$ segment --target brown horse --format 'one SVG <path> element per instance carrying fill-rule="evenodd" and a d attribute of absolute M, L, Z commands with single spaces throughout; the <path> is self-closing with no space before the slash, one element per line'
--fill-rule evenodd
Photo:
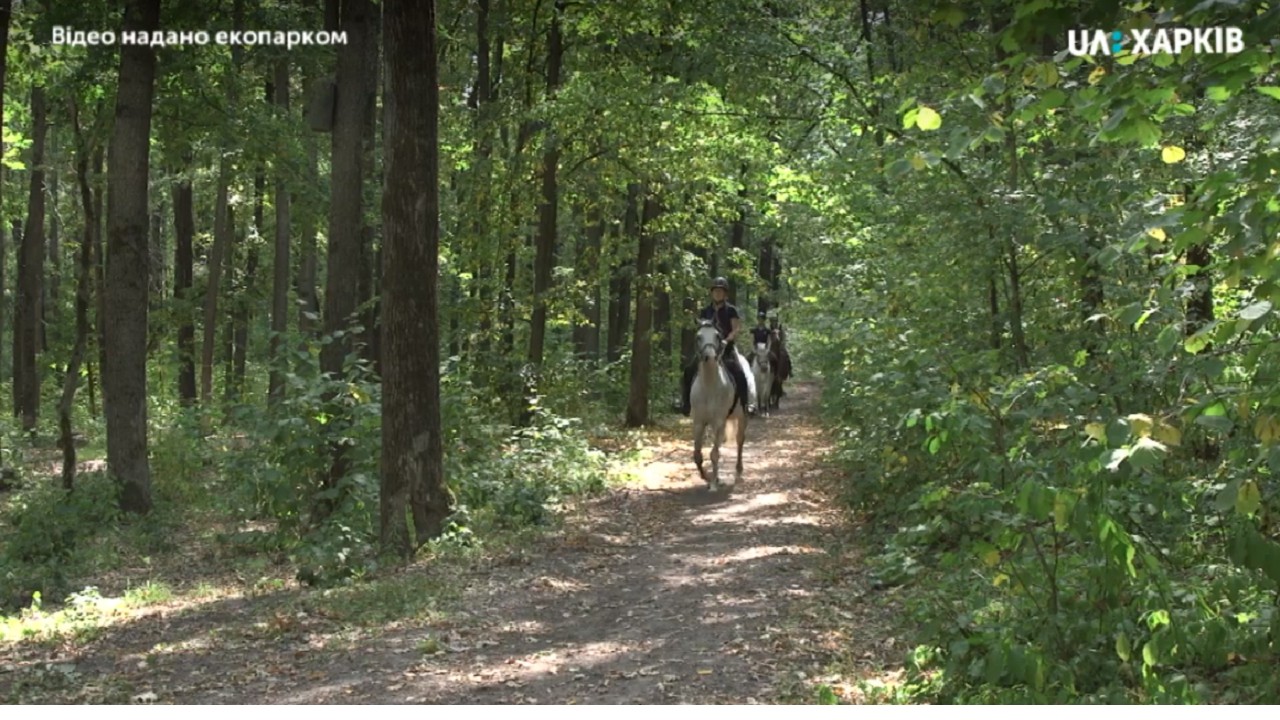
<path fill-rule="evenodd" d="M 785 346 L 780 328 L 772 328 L 771 333 L 771 363 L 773 370 L 772 386 L 768 395 L 768 405 L 773 408 L 778 407 L 779 401 L 785 394 L 783 390 L 783 382 L 790 377 L 792 369 L 790 356 Z"/>

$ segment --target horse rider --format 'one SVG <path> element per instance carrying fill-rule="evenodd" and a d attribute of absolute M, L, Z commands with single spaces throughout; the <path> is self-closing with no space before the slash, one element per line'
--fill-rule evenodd
<path fill-rule="evenodd" d="M 779 335 L 779 342 L 785 347 L 786 333 L 785 329 L 781 327 L 779 318 L 776 312 L 770 317 L 770 328 L 777 331 Z"/>
<path fill-rule="evenodd" d="M 760 310 L 757 314 L 758 325 L 751 330 L 753 341 L 753 349 L 756 344 L 769 344 L 771 329 L 766 325 L 767 313 Z"/>
<path fill-rule="evenodd" d="M 727 301 L 729 285 L 725 277 L 716 277 L 710 285 L 711 303 L 701 311 L 700 318 L 710 320 L 718 330 L 725 344 L 724 351 L 721 357 L 723 365 L 733 379 L 738 392 L 738 400 L 749 413 L 754 413 L 755 408 L 751 402 L 745 363 L 733 344 L 741 328 L 741 320 L 737 308 Z M 692 362 L 686 366 L 682 381 L 682 399 L 681 412 L 687 417 L 691 412 L 690 396 L 692 383 L 698 367 L 698 359 L 696 355 Z"/>

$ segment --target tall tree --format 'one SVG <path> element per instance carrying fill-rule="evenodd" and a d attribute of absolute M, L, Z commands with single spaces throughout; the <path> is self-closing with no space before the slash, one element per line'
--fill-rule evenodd
<path fill-rule="evenodd" d="M 17 299 L 13 343 L 13 370 L 14 414 L 21 417 L 24 430 L 30 431 L 35 428 L 39 410 L 40 376 L 36 359 L 41 347 L 41 299 L 45 254 L 45 144 L 47 125 L 44 88 L 36 85 L 31 92 L 32 131 L 30 185 L 26 224 L 18 251 Z"/>
<path fill-rule="evenodd" d="M 440 338 L 437 299 L 439 229 L 438 158 L 438 100 L 434 0 L 385 0 L 383 25 L 386 47 L 385 126 L 387 149 L 383 205 L 384 249 L 382 323 L 386 353 L 383 364 L 383 430 L 380 510 L 382 546 L 408 556 L 413 545 L 405 523 L 406 509 L 410 507 L 418 543 L 439 534 L 452 507 L 444 479 L 439 383 Z"/>
<path fill-rule="evenodd" d="M 535 242 L 533 308 L 528 359 L 535 368 L 543 362 L 548 296 L 552 287 L 557 238 L 559 194 L 558 187 L 559 141 L 553 128 L 545 136 L 541 173 L 541 193 Z M 561 22 L 564 5 L 563 0 L 556 0 L 551 21 L 547 33 L 547 95 L 553 98 L 560 85 L 564 51 Z"/>
<path fill-rule="evenodd" d="M 7 75 L 7 53 L 10 28 L 12 17 L 12 0 L 0 0 L 0 118 L 3 118 L 4 103 Z M 3 260 L 6 256 L 4 245 L 4 232 L 2 219 L 0 222 L 0 301 L 4 296 L 4 264 Z M 0 166 L 0 202 L 3 197 L 3 168 Z M 3 313 L 0 311 L 0 330 L 3 330 Z M 0 207 L 3 207 L 2 201 Z"/>
<path fill-rule="evenodd" d="M 219 298 L 226 259 L 232 244 L 235 229 L 229 204 L 229 188 L 232 172 L 232 166 L 227 152 L 234 140 L 232 122 L 227 122 L 224 126 L 221 142 L 223 150 L 219 157 L 214 215 L 214 238 L 208 261 L 208 282 L 204 307 L 200 377 L 201 403 L 207 407 L 212 399 L 213 377 Z M 243 60 L 244 49 L 238 45 L 231 45 L 232 62 L 225 76 L 227 105 L 233 121 L 237 111 L 239 73 Z M 233 0 L 233 26 L 235 30 L 243 29 L 243 0 Z"/>
<path fill-rule="evenodd" d="M 91 297 L 95 247 L 99 245 L 95 238 L 101 226 L 95 212 L 89 174 L 90 158 L 93 150 L 80 127 L 77 104 L 73 99 L 70 105 L 72 129 L 75 135 L 76 147 L 74 164 L 84 220 L 75 279 L 75 338 L 70 358 L 67 364 L 63 389 L 58 408 L 60 438 L 63 454 L 62 485 L 68 492 L 74 488 L 77 459 L 76 447 L 73 435 L 72 412 L 79 384 L 80 372 L 89 339 L 89 308 Z"/>
<path fill-rule="evenodd" d="M 130 44 L 122 46 L 114 123 L 108 157 L 106 304 L 106 350 L 109 363 L 102 372 L 106 406 L 108 469 L 121 486 L 120 505 L 125 512 L 146 513 L 152 505 L 147 443 L 146 343 L 148 324 L 148 201 L 149 145 L 156 60 L 152 46 Z M 160 0 L 126 0 L 123 25 L 125 31 L 153 33 L 158 27 Z"/>
<path fill-rule="evenodd" d="M 362 196 L 364 172 L 363 133 L 366 117 L 368 56 L 371 44 L 371 8 L 368 0 L 349 0 L 343 4 L 340 22 L 348 42 L 338 50 L 331 169 L 328 244 L 323 329 L 332 338 L 320 351 L 320 370 L 334 378 L 343 374 L 345 361 L 352 348 L 352 333 L 346 332 L 358 308 L 363 238 Z M 336 488 L 347 470 L 346 446 L 340 440 L 332 448 L 333 462 L 321 485 L 326 490 Z M 331 496 L 323 495 L 314 503 L 313 514 L 317 520 L 327 516 L 335 504 Z"/>
<path fill-rule="evenodd" d="M 649 394 L 652 359 L 652 336 L 653 306 L 655 279 L 652 274 L 657 237 L 651 225 L 661 209 L 656 199 L 646 195 L 643 205 L 644 209 L 639 229 L 635 292 L 636 309 L 632 339 L 629 400 L 626 413 L 626 423 L 628 427 L 639 427 L 649 422 Z"/>
<path fill-rule="evenodd" d="M 179 358 L 178 387 L 180 401 L 185 407 L 194 405 L 197 395 L 194 347 L 195 329 L 192 287 L 194 275 L 194 252 L 195 218 L 193 186 L 189 177 L 182 177 L 173 187 L 173 201 L 175 241 L 174 296 L 179 318 L 177 329 L 177 347 Z"/>
<path fill-rule="evenodd" d="M 272 362 L 269 379 L 269 398 L 272 403 L 277 403 L 282 399 L 284 385 L 280 365 L 280 359 L 283 337 L 288 328 L 288 304 L 290 273 L 290 222 L 291 198 L 286 177 L 286 157 L 277 159 L 275 170 L 276 175 L 274 195 L 275 211 L 275 237 L 273 259 L 273 273 L 271 327 L 272 334 L 269 346 L 269 354 Z M 279 59 L 274 70 L 274 100 L 281 118 L 287 118 L 289 110 L 289 65 L 287 59 Z"/>

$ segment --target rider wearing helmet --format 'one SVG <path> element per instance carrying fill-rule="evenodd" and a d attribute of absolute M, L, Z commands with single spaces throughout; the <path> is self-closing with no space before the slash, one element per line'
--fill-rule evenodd
<path fill-rule="evenodd" d="M 717 277 L 711 282 L 710 289 L 712 302 L 701 311 L 700 318 L 711 320 L 721 335 L 726 345 L 722 358 L 723 365 L 733 378 L 738 391 L 738 400 L 749 413 L 754 413 L 754 406 L 751 402 L 747 376 L 734 343 L 741 328 L 741 319 L 736 307 L 727 302 L 729 286 L 725 277 Z M 697 371 L 698 362 L 696 358 L 686 367 L 682 381 L 682 398 L 681 413 L 687 416 L 691 413 L 690 395 L 692 383 Z"/>
<path fill-rule="evenodd" d="M 770 328 L 766 326 L 767 313 L 764 311 L 759 311 L 757 315 L 758 323 L 756 327 L 751 330 L 754 344 L 768 344 L 771 332 Z"/>

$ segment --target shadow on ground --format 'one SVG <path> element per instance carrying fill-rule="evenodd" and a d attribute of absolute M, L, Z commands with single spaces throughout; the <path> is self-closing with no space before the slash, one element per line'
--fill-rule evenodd
<path fill-rule="evenodd" d="M 396 619 L 373 631 L 343 632 L 324 620 L 324 602 L 308 603 L 296 593 L 214 601 L 169 615 L 159 614 L 108 629 L 72 658 L 84 683 L 120 682 L 135 694 L 154 692 L 159 703 L 738 703 L 775 701 L 781 686 L 795 674 L 793 641 L 782 629 L 797 607 L 814 601 L 818 560 L 840 521 L 819 482 L 826 445 L 814 418 L 818 387 L 797 383 L 779 411 L 749 423 L 743 482 L 730 492 L 709 493 L 693 465 L 689 438 L 656 449 L 633 485 L 613 491 L 574 514 L 562 531 L 530 548 L 522 564 L 473 570 L 457 580 L 456 611 L 445 620 L 429 615 Z M 432 573 L 428 565 L 406 573 Z"/>

